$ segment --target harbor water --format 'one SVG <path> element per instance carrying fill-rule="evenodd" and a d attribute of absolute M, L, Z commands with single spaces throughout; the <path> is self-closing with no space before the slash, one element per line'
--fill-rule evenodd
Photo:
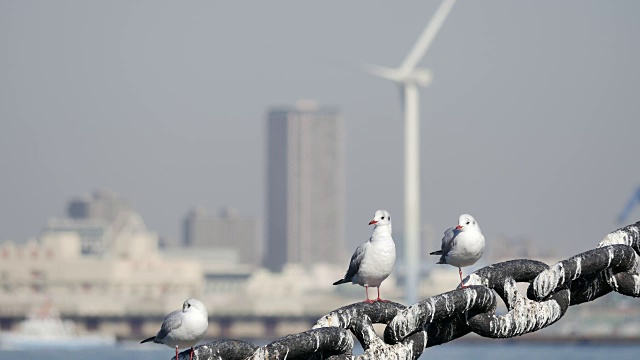
<path fill-rule="evenodd" d="M 451 343 L 426 349 L 420 359 L 475 360 L 505 360 L 509 359 L 528 360 L 551 359 L 574 359 L 591 360 L 607 359 L 626 360 L 637 359 L 640 352 L 640 343 L 610 344 L 588 344 L 572 343 L 564 344 L 524 343 L 511 343 L 497 339 L 495 344 L 487 343 Z M 109 360 L 113 359 L 124 360 L 168 360 L 172 358 L 173 352 L 169 347 L 152 344 L 132 344 L 86 349 L 79 349 L 59 348 L 54 350 L 40 349 L 16 349 L 0 351 L 0 360 Z"/>

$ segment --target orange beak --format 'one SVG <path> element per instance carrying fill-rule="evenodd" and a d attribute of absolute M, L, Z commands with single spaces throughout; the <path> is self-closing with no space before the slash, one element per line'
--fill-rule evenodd
<path fill-rule="evenodd" d="M 375 220 L 371 220 L 373 221 L 370 221 L 369 225 L 375 224 L 378 222 Z"/>

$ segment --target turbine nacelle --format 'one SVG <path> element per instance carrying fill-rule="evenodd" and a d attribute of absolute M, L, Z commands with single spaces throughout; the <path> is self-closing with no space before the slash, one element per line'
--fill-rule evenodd
<path fill-rule="evenodd" d="M 399 68 L 391 68 L 370 64 L 368 64 L 363 67 L 364 71 L 372 75 L 395 82 L 399 84 L 414 84 L 425 87 L 429 85 L 433 78 L 432 73 L 427 69 L 419 68 L 415 68 L 408 72 L 406 72 Z"/>
<path fill-rule="evenodd" d="M 430 85 L 432 81 L 433 77 L 432 73 L 428 69 L 418 68 L 414 68 L 405 78 L 405 82 L 413 82 L 421 86 L 425 87 Z"/>

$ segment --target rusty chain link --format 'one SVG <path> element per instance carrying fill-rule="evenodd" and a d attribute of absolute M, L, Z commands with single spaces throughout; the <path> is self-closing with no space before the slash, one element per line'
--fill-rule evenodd
<path fill-rule="evenodd" d="M 614 291 L 627 296 L 640 297 L 640 277 L 637 271 L 640 254 L 640 221 L 608 234 L 595 249 L 584 252 L 550 266 L 538 261 L 524 259 L 507 261 L 482 268 L 465 278 L 465 287 L 431 297 L 408 307 L 394 302 L 355 303 L 336 310 L 320 318 L 310 331 L 287 336 L 262 347 L 238 340 L 221 340 L 196 347 L 197 359 L 417 359 L 427 347 L 443 344 L 472 332 L 488 338 L 510 338 L 539 330 L 559 321 L 570 306 L 590 301 Z M 363 355 L 352 356 L 353 341 L 352 333 L 364 348 Z M 377 336 L 373 328 L 374 323 L 387 324 L 384 333 L 384 340 Z M 508 312 L 502 315 L 496 315 L 497 296 L 503 300 Z M 525 296 L 518 291 L 517 283 L 530 283 Z M 186 351 L 180 354 L 180 359 L 187 359 L 190 354 Z"/>

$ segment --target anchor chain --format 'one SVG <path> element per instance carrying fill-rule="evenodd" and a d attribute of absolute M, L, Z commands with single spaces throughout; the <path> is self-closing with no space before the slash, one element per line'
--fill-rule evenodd
<path fill-rule="evenodd" d="M 571 306 L 594 300 L 613 291 L 632 297 L 640 297 L 640 276 L 637 271 L 640 257 L 640 221 L 610 233 L 593 249 L 574 256 L 550 266 L 539 261 L 524 259 L 506 261 L 479 269 L 464 279 L 465 288 L 460 288 L 428 298 L 408 307 L 394 302 L 356 303 L 335 310 L 319 319 L 311 330 L 281 338 L 261 347 L 236 340 L 221 340 L 196 347 L 197 359 L 406 359 L 417 359 L 426 348 L 448 342 L 472 332 L 488 338 L 509 338 L 537 331 L 559 321 Z M 354 342 L 352 335 L 361 343 L 364 353 L 357 356 L 351 355 Z M 504 303 L 508 312 L 501 315 L 496 314 L 498 296 Z M 372 326 L 376 324 L 387 324 L 382 340 Z M 517 283 L 529 283 L 526 294 L 519 293 Z M 179 354 L 179 359 L 188 359 L 189 351 Z"/>

